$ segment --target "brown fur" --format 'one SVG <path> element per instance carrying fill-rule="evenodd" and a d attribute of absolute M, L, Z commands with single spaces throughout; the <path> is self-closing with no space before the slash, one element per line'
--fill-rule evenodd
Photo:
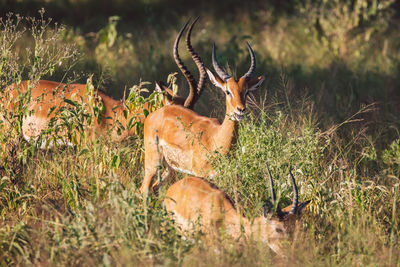
<path fill-rule="evenodd" d="M 193 111 L 177 105 L 166 106 L 156 111 L 149 115 L 144 124 L 145 168 L 145 176 L 141 188 L 141 192 L 147 192 L 152 184 L 152 180 L 157 171 L 157 165 L 160 157 L 170 167 L 188 174 L 203 177 L 211 176 L 215 175 L 210 160 L 213 157 L 212 152 L 219 152 L 225 154 L 230 150 L 232 145 L 236 142 L 236 137 L 238 122 L 244 114 L 245 108 L 245 101 L 247 91 L 256 89 L 263 82 L 263 77 L 259 77 L 248 80 L 242 78 L 237 82 L 232 78 L 225 83 L 217 76 L 215 76 L 207 69 L 210 78 L 212 82 L 226 93 L 226 112 L 224 120 L 222 124 L 216 119 L 202 116 Z M 156 134 L 160 141 L 159 147 L 160 155 L 157 151 L 156 141 Z"/>
<path fill-rule="evenodd" d="M 248 238 L 251 237 L 266 243 L 279 255 L 283 255 L 282 248 L 282 241 L 288 238 L 291 227 L 295 222 L 295 220 L 288 220 L 286 217 L 296 218 L 296 215 L 286 214 L 284 218 L 273 216 L 266 218 L 263 216 L 255 218 L 253 222 L 251 222 L 236 210 L 230 198 L 221 191 L 214 185 L 200 178 L 189 176 L 173 184 L 167 191 L 164 201 L 167 211 L 171 212 L 177 224 L 185 230 L 192 230 L 196 223 L 199 223 L 203 232 L 210 234 L 222 227 L 226 233 L 236 239 L 243 235 Z M 290 211 L 291 205 L 283 209 L 283 211 Z"/>
<path fill-rule="evenodd" d="M 36 138 L 42 130 L 46 130 L 49 120 L 57 114 L 53 112 L 48 116 L 49 110 L 53 107 L 59 108 L 66 105 L 64 98 L 76 101 L 82 101 L 87 104 L 88 100 L 85 94 L 86 84 L 67 84 L 43 80 L 39 80 L 31 89 L 31 99 L 28 105 L 28 110 L 33 112 L 23 119 L 23 133 L 26 138 Z M 126 119 L 124 116 L 124 107 L 122 102 L 112 98 L 100 90 L 95 90 L 98 96 L 98 100 L 103 102 L 105 109 L 104 113 L 100 122 L 95 121 L 92 126 L 93 133 L 103 134 L 109 131 L 109 126 L 113 125 L 118 120 L 126 130 L 120 135 L 114 130 L 111 133 L 111 139 L 114 141 L 119 141 L 124 139 L 128 136 L 135 134 L 135 127 L 127 131 L 127 123 L 132 116 L 136 115 L 138 121 L 143 122 L 145 118 L 141 110 L 137 110 L 133 112 Z M 10 111 L 16 111 L 17 107 L 12 100 L 16 99 L 17 95 L 26 91 L 28 83 L 28 81 L 22 81 L 19 85 L 13 84 L 6 88 L 0 95 L 1 100 L 6 104 L 5 108 Z M 184 99 L 178 97 L 174 97 L 175 104 L 183 104 Z M 148 108 L 148 103 L 145 103 L 144 108 Z M 171 103 L 164 100 L 164 104 Z"/>

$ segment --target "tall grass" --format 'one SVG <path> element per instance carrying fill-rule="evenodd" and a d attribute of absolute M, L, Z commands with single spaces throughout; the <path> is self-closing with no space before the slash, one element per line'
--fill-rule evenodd
<path fill-rule="evenodd" d="M 222 249 L 217 251 L 209 249 L 199 236 L 185 238 L 177 231 L 162 205 L 162 188 L 160 195 L 145 199 L 137 192 L 143 177 L 141 142 L 131 140 L 124 144 L 111 144 L 105 139 L 88 144 L 80 150 L 64 149 L 38 153 L 30 157 L 23 169 L 20 182 L 16 185 L 6 176 L 2 178 L 0 194 L 2 222 L 2 263 L 66 264 L 126 264 L 132 262 L 150 264 L 191 263 L 224 265 L 230 263 L 234 265 L 275 263 L 280 261 L 266 246 L 248 240 L 243 244 L 227 237 L 214 242 Z M 399 211 L 396 207 L 399 196 L 399 179 L 389 174 L 397 169 L 390 168 L 358 170 L 371 162 L 361 160 L 358 167 L 353 165 L 353 153 L 343 153 L 349 142 L 334 143 L 333 133 L 328 137 L 306 118 L 310 116 L 305 110 L 297 110 L 297 103 L 292 103 L 294 117 L 288 114 L 286 109 L 277 108 L 261 111 L 258 116 L 250 115 L 240 124 L 238 145 L 230 154 L 219 158 L 216 164 L 220 175 L 213 181 L 231 196 L 249 218 L 261 215 L 262 206 L 268 197 L 268 184 L 265 178 L 267 161 L 277 182 L 278 197 L 283 205 L 291 202 L 291 186 L 287 176 L 288 167 L 292 166 L 299 186 L 301 199 L 312 199 L 311 204 L 300 221 L 293 240 L 287 244 L 286 251 L 293 264 L 363 265 L 368 264 L 396 265 L 400 256 L 398 246 L 399 227 L 398 223 Z M 383 155 L 394 153 L 395 148 L 389 148 Z M 115 156 L 119 157 L 119 165 L 115 165 Z M 351 140 L 350 142 L 363 142 L 363 140 Z M 383 164 L 378 159 L 374 164 Z"/>

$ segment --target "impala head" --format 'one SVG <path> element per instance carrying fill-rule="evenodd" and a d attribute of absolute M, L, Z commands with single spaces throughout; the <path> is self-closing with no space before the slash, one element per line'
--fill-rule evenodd
<path fill-rule="evenodd" d="M 216 56 L 215 42 L 213 45 L 212 58 L 213 66 L 215 71 L 217 75 L 214 75 L 211 71 L 207 69 L 207 73 L 211 82 L 217 87 L 223 90 L 226 96 L 226 104 L 227 108 L 226 113 L 231 119 L 239 121 L 243 118 L 246 107 L 246 98 L 248 93 L 257 89 L 261 85 L 264 80 L 264 76 L 252 77 L 256 67 L 256 61 L 254 53 L 252 49 L 248 43 L 245 43 L 249 51 L 251 60 L 251 64 L 249 70 L 237 81 L 232 77 L 225 72 L 219 65 Z"/>
<path fill-rule="evenodd" d="M 258 229 L 261 241 L 265 242 L 278 254 L 282 255 L 282 241 L 288 237 L 293 229 L 296 220 L 304 209 L 309 203 L 311 201 L 306 201 L 299 204 L 298 201 L 298 191 L 294 177 L 291 171 L 289 170 L 293 188 L 294 195 L 293 196 L 292 204 L 280 210 L 279 203 L 277 203 L 275 212 L 273 212 L 273 207 L 276 201 L 276 198 L 274 189 L 272 176 L 267 165 L 271 192 L 271 196 L 272 204 L 269 200 L 264 206 L 264 216 L 256 218 L 253 224 Z"/>

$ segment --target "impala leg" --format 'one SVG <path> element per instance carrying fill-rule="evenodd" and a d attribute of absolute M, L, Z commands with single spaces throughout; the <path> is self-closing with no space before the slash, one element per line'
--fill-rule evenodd
<path fill-rule="evenodd" d="M 147 187 L 147 191 L 151 186 L 152 191 L 157 191 L 163 181 L 168 180 L 175 177 L 175 171 L 164 161 L 166 160 L 162 160 L 162 165 L 165 166 L 165 170 L 163 172 L 161 176 L 161 182 L 160 180 L 156 178 L 155 182 L 151 182 L 156 175 L 157 171 L 157 169 L 155 174 L 153 168 L 154 165 L 149 167 L 149 172 L 151 172 L 153 176 L 150 178 L 150 182 L 147 182 L 147 181 L 145 177 L 145 179 L 142 185 L 140 190 L 143 194 L 145 191 Z M 145 176 L 146 178 L 147 176 L 148 171 L 146 168 L 145 170 Z M 145 185 L 145 180 L 146 180 L 147 183 Z M 157 161 L 157 166 L 158 164 L 158 159 Z"/>
<path fill-rule="evenodd" d="M 147 163 L 148 161 L 148 160 L 144 160 L 146 161 L 145 166 L 145 175 L 144 179 L 140 188 L 140 192 L 142 193 L 146 193 L 148 192 L 154 176 L 156 175 L 157 169 L 157 161 L 156 159 L 153 165 L 149 164 L 151 163 Z"/>
<path fill-rule="evenodd" d="M 161 176 L 161 180 L 160 181 L 157 177 L 156 180 L 151 184 L 151 188 L 153 192 L 157 192 L 159 188 L 166 179 L 170 179 L 169 178 L 174 176 L 174 171 L 167 165 L 166 169 L 164 171 Z"/>
<path fill-rule="evenodd" d="M 164 160 L 164 166 L 166 166 L 166 168 L 162 175 L 162 181 L 171 179 L 172 177 L 174 182 L 175 178 L 175 172 Z"/>
<path fill-rule="evenodd" d="M 161 181 L 158 180 L 158 179 L 153 183 L 151 187 L 152 187 L 153 191 L 156 191 L 159 187 L 163 181 L 167 180 L 167 181 L 171 179 L 172 177 L 175 181 L 175 171 L 164 161 L 163 160 L 163 165 L 167 167 L 166 168 L 162 174 L 161 177 Z"/>
<path fill-rule="evenodd" d="M 155 143 L 151 142 L 149 142 L 145 140 L 145 172 L 144 179 L 140 188 L 140 192 L 143 194 L 144 193 L 148 193 L 149 190 L 154 176 L 156 176 L 158 163 L 159 163 L 159 157 L 157 151 L 157 149 Z"/>

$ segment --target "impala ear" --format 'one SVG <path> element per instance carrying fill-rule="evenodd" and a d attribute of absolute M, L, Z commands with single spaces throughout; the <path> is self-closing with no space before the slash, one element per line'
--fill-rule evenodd
<path fill-rule="evenodd" d="M 169 105 L 174 104 L 174 100 L 173 91 L 169 88 L 161 81 L 159 82 L 155 82 L 155 91 L 156 91 L 163 94 L 165 98 L 166 104 Z"/>
<path fill-rule="evenodd" d="M 307 207 L 307 206 L 310 202 L 310 200 L 303 202 L 298 205 L 296 211 L 297 214 L 300 215 L 302 213 L 303 209 Z"/>
<path fill-rule="evenodd" d="M 160 93 L 163 92 L 162 85 L 161 87 L 162 82 L 155 82 L 155 91 Z"/>
<path fill-rule="evenodd" d="M 156 88 L 154 90 L 157 92 L 161 93 L 162 91 L 161 86 L 157 83 L 159 82 L 155 82 L 156 86 Z"/>
<path fill-rule="evenodd" d="M 307 206 L 310 202 L 310 200 L 303 202 L 297 205 L 296 211 L 295 213 L 296 215 L 300 215 L 304 209 L 304 208 L 308 207 Z M 292 208 L 292 205 L 290 205 L 282 209 L 282 212 L 286 214 L 289 214 Z"/>
<path fill-rule="evenodd" d="M 206 69 L 207 73 L 210 80 L 213 85 L 220 88 L 225 91 L 224 84 L 225 86 L 225 82 L 217 75 L 214 75 L 207 67 Z"/>
<path fill-rule="evenodd" d="M 263 207 L 263 214 L 266 219 L 268 216 L 268 214 L 272 213 L 273 209 L 273 204 L 269 201 L 267 201 L 265 205 Z"/>
<path fill-rule="evenodd" d="M 265 76 L 258 76 L 260 77 L 255 77 L 250 79 L 247 83 L 249 89 L 247 90 L 252 91 L 257 90 L 263 82 L 265 78 L 263 77 Z"/>

